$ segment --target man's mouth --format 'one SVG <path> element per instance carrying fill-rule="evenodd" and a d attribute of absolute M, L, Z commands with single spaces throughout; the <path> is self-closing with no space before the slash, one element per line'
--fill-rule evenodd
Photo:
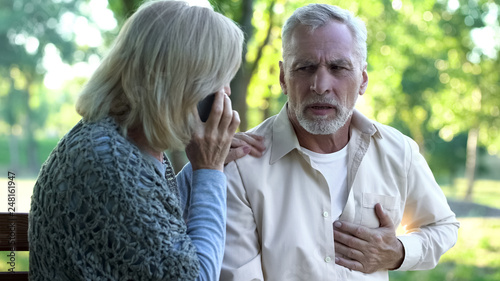
<path fill-rule="evenodd" d="M 313 105 L 309 107 L 312 107 L 310 108 L 317 109 L 331 109 L 334 107 L 330 105 Z"/>
<path fill-rule="evenodd" d="M 335 107 L 335 106 L 330 104 L 320 103 L 322 104 L 316 103 L 318 104 L 312 104 L 307 106 L 312 112 L 313 114 L 320 115 L 330 114 L 333 109 L 334 111 Z"/>

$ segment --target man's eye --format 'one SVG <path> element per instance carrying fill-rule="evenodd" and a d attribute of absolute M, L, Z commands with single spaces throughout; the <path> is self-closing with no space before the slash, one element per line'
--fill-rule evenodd
<path fill-rule="evenodd" d="M 297 70 L 300 71 L 309 71 L 313 70 L 313 66 L 300 66 L 302 67 L 298 67 Z"/>

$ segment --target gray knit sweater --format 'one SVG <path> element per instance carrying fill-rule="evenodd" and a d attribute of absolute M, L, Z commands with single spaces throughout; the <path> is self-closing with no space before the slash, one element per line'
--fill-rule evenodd
<path fill-rule="evenodd" d="M 170 164 L 162 171 L 118 132 L 118 127 L 111 117 L 95 123 L 79 122 L 67 135 L 63 137 L 42 167 L 33 192 L 29 223 L 30 259 L 30 280 L 194 280 L 199 275 L 199 263 L 195 247 L 186 232 L 186 225 L 182 216 L 175 176 Z"/>

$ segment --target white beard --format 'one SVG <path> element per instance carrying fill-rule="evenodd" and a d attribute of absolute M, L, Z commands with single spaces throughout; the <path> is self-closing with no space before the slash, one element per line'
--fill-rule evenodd
<path fill-rule="evenodd" d="M 336 132 L 345 125 L 348 119 L 352 116 L 353 112 L 353 107 L 349 108 L 338 104 L 337 100 L 331 99 L 327 99 L 320 97 L 314 97 L 307 101 L 299 108 L 295 108 L 294 112 L 299 123 L 305 130 L 311 134 L 316 135 L 327 135 L 332 134 Z M 326 116 L 307 116 L 304 110 L 308 105 L 315 103 L 326 103 L 331 104 L 335 108 L 337 112 L 336 116 L 332 119 Z"/>

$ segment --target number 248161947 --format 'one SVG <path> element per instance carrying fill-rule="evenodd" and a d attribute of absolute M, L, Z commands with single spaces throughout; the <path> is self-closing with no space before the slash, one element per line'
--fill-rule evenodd
<path fill-rule="evenodd" d="M 13 213 L 15 212 L 16 202 L 16 187 L 15 178 L 16 176 L 14 172 L 8 171 L 8 183 L 7 187 L 8 191 L 8 212 Z"/>

